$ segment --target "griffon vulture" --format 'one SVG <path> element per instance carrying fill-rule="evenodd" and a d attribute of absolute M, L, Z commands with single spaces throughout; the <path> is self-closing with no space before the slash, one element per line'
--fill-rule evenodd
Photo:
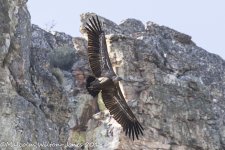
<path fill-rule="evenodd" d="M 88 37 L 88 57 L 91 70 L 92 70 L 93 76 L 88 76 L 86 82 L 86 86 L 87 90 L 93 97 L 97 96 L 100 91 L 102 92 L 102 98 L 105 105 L 108 110 L 115 120 L 122 126 L 124 131 L 125 131 L 125 135 L 129 135 L 130 138 L 132 134 L 133 141 L 136 135 L 137 140 L 140 134 L 144 135 L 143 134 L 143 128 L 127 104 L 119 86 L 119 82 L 121 78 L 117 76 L 113 70 L 112 65 L 109 58 L 104 31 L 102 30 L 102 26 L 97 16 L 89 19 L 89 23 L 86 23 L 85 27 L 87 31 Z"/>

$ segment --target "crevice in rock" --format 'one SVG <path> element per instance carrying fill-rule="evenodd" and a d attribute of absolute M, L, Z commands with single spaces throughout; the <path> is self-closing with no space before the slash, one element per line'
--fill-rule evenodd
<path fill-rule="evenodd" d="M 193 71 L 193 69 L 189 68 L 181 68 L 183 69 L 179 69 L 176 74 L 176 77 L 179 79 L 184 76 L 185 76 L 186 73 L 190 71 Z"/>

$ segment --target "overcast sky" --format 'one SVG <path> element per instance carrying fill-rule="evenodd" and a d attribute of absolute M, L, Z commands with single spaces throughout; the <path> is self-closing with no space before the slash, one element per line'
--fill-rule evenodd
<path fill-rule="evenodd" d="M 225 0 L 28 0 L 28 6 L 31 16 L 31 20 L 33 24 L 36 24 L 43 28 L 49 28 L 53 24 L 55 24 L 53 30 L 64 32 L 73 36 L 82 36 L 79 32 L 80 20 L 80 14 L 86 12 L 93 12 L 106 18 L 113 21 L 118 24 L 123 20 L 129 18 L 134 18 L 142 21 L 144 24 L 148 21 L 152 21 L 160 25 L 167 26 L 176 30 L 192 36 L 192 40 L 200 47 L 204 48 L 208 51 L 219 55 L 225 59 Z"/>

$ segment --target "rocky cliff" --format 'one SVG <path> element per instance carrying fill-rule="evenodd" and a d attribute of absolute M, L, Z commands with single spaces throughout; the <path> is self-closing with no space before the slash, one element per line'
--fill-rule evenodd
<path fill-rule="evenodd" d="M 61 32 L 50 33 L 30 23 L 30 16 L 26 6 L 27 0 L 0 0 L 0 101 L 0 149 L 28 150 L 33 149 L 109 149 L 135 149 L 191 150 L 214 150 L 225 149 L 225 61 L 218 56 L 210 53 L 199 47 L 192 41 L 190 36 L 184 34 L 164 26 L 160 26 L 152 22 L 143 23 L 135 19 L 127 19 L 118 25 L 107 19 L 100 17 L 106 31 L 108 48 L 115 71 L 125 80 L 120 83 L 129 105 L 145 129 L 143 138 L 133 141 L 124 135 L 119 124 L 111 117 L 101 101 L 101 97 L 93 98 L 88 94 L 85 88 L 85 77 L 91 73 L 86 57 L 87 39 L 83 25 L 80 27 L 84 37 L 72 37 Z M 89 17 L 95 14 L 87 13 L 81 15 L 81 22 L 85 23 Z"/>

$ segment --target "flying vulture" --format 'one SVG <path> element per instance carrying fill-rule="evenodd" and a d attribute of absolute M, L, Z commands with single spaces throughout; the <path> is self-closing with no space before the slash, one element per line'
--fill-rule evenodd
<path fill-rule="evenodd" d="M 109 58 L 104 31 L 102 30 L 102 26 L 97 16 L 90 19 L 88 24 L 87 22 L 85 27 L 87 31 L 88 37 L 88 57 L 91 70 L 92 70 L 93 76 L 88 76 L 86 80 L 86 86 L 87 90 L 93 97 L 97 96 L 100 91 L 102 92 L 102 98 L 105 105 L 108 110 L 115 120 L 122 126 L 124 131 L 125 131 L 125 135 L 129 135 L 130 138 L 132 134 L 133 140 L 141 134 L 143 135 L 143 128 L 127 104 L 119 86 L 119 82 L 123 78 L 118 77 L 113 70 L 112 65 Z"/>

